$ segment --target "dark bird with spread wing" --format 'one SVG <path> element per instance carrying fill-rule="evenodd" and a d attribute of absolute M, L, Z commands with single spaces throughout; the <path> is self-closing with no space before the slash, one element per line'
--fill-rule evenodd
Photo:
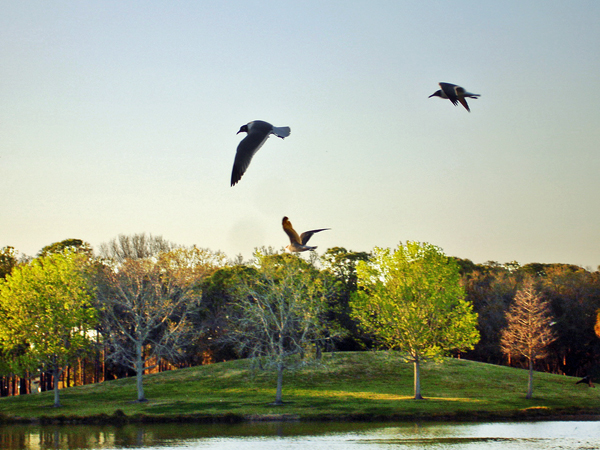
<path fill-rule="evenodd" d="M 315 233 L 331 229 L 329 228 L 317 229 L 304 232 L 299 236 L 292 226 L 292 225 L 287 216 L 282 218 L 282 223 L 283 229 L 288 236 L 290 240 L 290 244 L 286 246 L 286 250 L 290 252 L 300 252 L 312 250 L 316 250 L 317 246 L 308 246 L 306 245 L 309 240 Z"/>
<path fill-rule="evenodd" d="M 465 98 L 477 99 L 481 95 L 471 93 L 466 91 L 463 87 L 455 85 L 450 83 L 440 82 L 439 85 L 442 88 L 431 95 L 429 97 L 437 96 L 443 99 L 448 99 L 456 106 L 460 102 L 470 113 L 470 109 L 467 103 Z"/>
<path fill-rule="evenodd" d="M 271 134 L 281 138 L 289 137 L 291 130 L 289 127 L 275 127 L 269 123 L 259 120 L 255 120 L 241 127 L 237 134 L 245 131 L 247 135 L 238 145 L 231 176 L 231 186 L 234 186 L 241 178 L 250 164 L 252 158 L 255 154 L 263 145 Z"/>

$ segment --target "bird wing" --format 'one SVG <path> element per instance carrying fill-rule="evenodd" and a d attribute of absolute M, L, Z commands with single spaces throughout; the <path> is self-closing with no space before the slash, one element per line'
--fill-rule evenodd
<path fill-rule="evenodd" d="M 304 232 L 300 235 L 302 245 L 306 245 L 306 244 L 312 236 L 314 234 L 321 231 L 328 230 L 331 228 L 325 228 L 323 229 L 317 229 Z"/>
<path fill-rule="evenodd" d="M 452 103 L 456 106 L 459 101 L 459 98 L 457 94 L 456 88 L 460 88 L 459 86 L 449 83 L 440 82 L 439 85 L 444 93 Z"/>
<path fill-rule="evenodd" d="M 282 223 L 283 229 L 288 236 L 291 244 L 301 244 L 301 242 L 300 238 L 297 233 L 293 228 L 291 223 L 287 217 L 283 217 Z"/>
<path fill-rule="evenodd" d="M 263 145 L 270 134 L 256 133 L 251 132 L 238 144 L 231 177 L 231 186 L 235 185 L 241 178 L 250 164 L 251 161 L 254 155 Z"/>
<path fill-rule="evenodd" d="M 461 96 L 462 97 L 458 97 L 458 101 L 465 107 L 468 112 L 470 112 L 470 109 L 465 98 Z"/>

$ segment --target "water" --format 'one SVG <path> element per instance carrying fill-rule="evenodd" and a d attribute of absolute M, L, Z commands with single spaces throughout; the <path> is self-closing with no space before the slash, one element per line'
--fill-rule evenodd
<path fill-rule="evenodd" d="M 0 446 L 1 450 L 124 449 L 156 449 L 283 450 L 343 450 L 449 449 L 453 450 L 486 449 L 518 450 L 527 449 L 578 449 L 585 450 L 600 449 L 600 421 L 550 421 L 546 422 L 477 423 L 404 423 L 384 424 L 362 423 L 267 423 L 232 425 L 199 425 L 189 424 L 167 425 L 132 425 L 123 427 L 101 426 L 31 426 L 12 425 L 0 427 Z"/>

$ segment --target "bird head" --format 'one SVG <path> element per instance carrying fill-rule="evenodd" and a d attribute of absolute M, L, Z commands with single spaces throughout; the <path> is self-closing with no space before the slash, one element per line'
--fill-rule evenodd
<path fill-rule="evenodd" d="M 285 221 L 289 220 L 287 216 L 284 216 L 282 220 L 282 225 Z"/>
<path fill-rule="evenodd" d="M 437 91 L 433 93 L 433 94 L 428 97 L 429 98 L 433 97 L 434 96 L 442 97 L 442 92 L 441 90 L 437 90 Z"/>
<path fill-rule="evenodd" d="M 247 134 L 248 130 L 248 126 L 247 124 L 242 126 L 241 126 L 239 130 L 236 134 L 238 134 L 242 132 L 246 132 Z"/>

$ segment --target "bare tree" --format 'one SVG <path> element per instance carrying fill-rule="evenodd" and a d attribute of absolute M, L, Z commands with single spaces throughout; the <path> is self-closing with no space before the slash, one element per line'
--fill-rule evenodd
<path fill-rule="evenodd" d="M 131 235 L 120 235 L 116 238 L 106 243 L 101 244 L 99 252 L 101 258 L 107 259 L 118 263 L 122 263 L 126 260 L 142 259 L 152 257 L 162 252 L 167 252 L 179 246 L 164 239 L 162 236 L 153 236 L 142 233 Z"/>
<path fill-rule="evenodd" d="M 273 367 L 277 373 L 276 405 L 282 405 L 282 387 L 284 370 L 293 368 L 298 361 L 294 359 L 295 355 L 309 356 L 312 347 L 339 334 L 339 329 L 326 321 L 330 288 L 328 281 L 312 264 L 295 255 L 280 254 L 266 255 L 256 252 L 257 260 L 256 271 L 240 279 L 240 286 L 227 333 L 227 339 L 236 345 L 240 354 L 256 358 L 267 367 Z"/>
<path fill-rule="evenodd" d="M 551 327 L 552 319 L 548 302 L 543 300 L 542 296 L 535 288 L 532 279 L 527 279 L 515 295 L 514 301 L 506 315 L 507 326 L 501 332 L 501 349 L 504 354 L 516 357 L 523 357 L 528 361 L 529 373 L 527 399 L 532 398 L 533 388 L 533 364 L 535 360 L 546 357 L 546 347 L 556 339 L 554 332 Z"/>
<path fill-rule="evenodd" d="M 192 332 L 189 317 L 199 305 L 201 294 L 195 287 L 198 281 L 213 271 L 215 259 L 205 257 L 206 250 L 194 248 L 190 249 L 181 249 L 160 253 L 152 258 L 136 259 L 126 259 L 120 264 L 113 266 L 105 265 L 100 272 L 97 295 L 102 323 L 102 332 L 109 346 L 111 352 L 108 358 L 125 364 L 137 373 L 137 401 L 145 401 L 143 386 L 143 373 L 154 366 L 146 367 L 148 360 L 164 358 L 173 361 L 180 358 Z"/>

